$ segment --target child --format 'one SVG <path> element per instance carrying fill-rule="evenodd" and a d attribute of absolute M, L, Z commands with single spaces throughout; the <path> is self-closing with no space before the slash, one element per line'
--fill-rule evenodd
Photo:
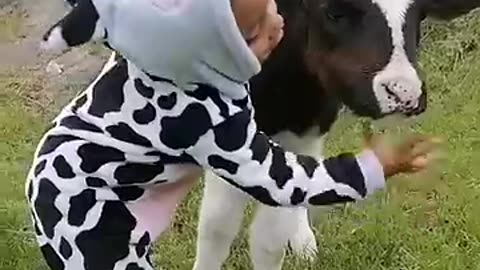
<path fill-rule="evenodd" d="M 167 227 L 177 206 L 205 168 L 211 170 L 233 185 L 263 203 L 275 206 L 299 206 L 332 204 L 362 199 L 384 187 L 386 176 L 423 169 L 427 164 L 434 142 L 426 138 L 414 138 L 397 148 L 379 143 L 375 138 L 368 138 L 368 148 L 357 155 L 346 153 L 334 158 L 323 160 L 287 152 L 257 130 L 248 91 L 247 81 L 260 71 L 260 64 L 281 39 L 283 23 L 272 0 L 196 0 L 83 0 L 46 34 L 44 45 L 46 49 L 64 49 L 93 40 L 101 40 L 126 57 L 107 69 L 81 94 L 61 112 L 40 142 L 27 183 L 27 194 L 40 247 L 51 269 L 102 269 L 153 269 L 149 259 L 149 251 L 152 243 Z"/>

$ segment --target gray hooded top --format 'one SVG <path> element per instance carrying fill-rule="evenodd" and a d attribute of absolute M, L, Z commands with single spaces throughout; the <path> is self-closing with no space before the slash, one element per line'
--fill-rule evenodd
<path fill-rule="evenodd" d="M 191 82 L 203 82 L 212 84 L 232 97 L 236 96 L 238 82 L 244 83 L 260 71 L 260 64 L 247 45 L 238 29 L 228 0 L 138 0 L 134 1 L 118 0 L 95 0 L 94 4 L 101 15 L 100 22 L 107 30 L 109 44 L 128 59 L 151 74 L 174 79 L 179 85 Z M 224 77 L 231 79 L 226 81 Z"/>
<path fill-rule="evenodd" d="M 275 206 L 308 205 L 322 205 L 361 199 L 383 187 L 385 183 L 382 166 L 371 151 L 365 151 L 357 155 L 347 154 L 324 160 L 285 151 L 257 129 L 254 114 L 246 84 L 251 77 L 259 72 L 260 65 L 242 37 L 234 19 L 229 0 L 80 0 L 79 4 L 46 34 L 43 44 L 44 49 L 61 51 L 93 40 L 101 40 L 122 54 L 128 61 L 120 61 L 92 84 L 85 92 L 86 100 L 80 109 L 74 104 L 66 108 L 57 119 L 56 133 L 72 134 L 86 140 L 111 146 L 133 156 L 140 156 L 156 152 L 161 159 L 155 164 L 167 167 L 160 177 L 171 182 L 179 180 L 180 170 L 188 164 L 211 170 L 236 187 L 246 192 L 263 203 Z M 97 132 L 77 131 L 73 125 L 61 119 L 70 119 L 72 115 L 96 127 Z M 145 122 L 137 121 L 136 112 L 148 110 L 156 116 L 154 121 Z M 121 130 L 129 133 L 112 135 L 110 127 L 123 125 Z M 138 134 L 135 141 L 128 134 Z"/>
<path fill-rule="evenodd" d="M 100 0 L 86 1 L 80 0 L 81 4 L 67 16 L 76 18 L 81 17 L 82 21 L 78 23 L 78 31 L 87 32 L 88 24 L 95 39 L 106 39 L 111 47 L 124 56 L 140 68 L 151 74 L 173 79 L 179 85 L 185 85 L 191 82 L 199 82 L 210 83 L 233 97 L 238 96 L 238 85 L 244 83 L 260 71 L 260 65 L 256 57 L 248 47 L 237 27 L 232 11 L 229 0 L 138 0 L 134 1 L 126 0 Z M 67 43 L 54 42 L 60 33 L 56 31 L 56 35 L 51 36 L 44 45 L 52 49 L 52 45 L 63 49 L 76 44 L 73 35 L 66 35 Z M 89 6 L 89 2 L 93 4 L 100 15 L 98 20 L 89 19 L 84 15 L 89 15 L 85 9 Z M 70 23 L 66 27 L 75 28 L 74 23 Z M 62 34 L 66 34 L 70 30 L 66 29 Z"/>

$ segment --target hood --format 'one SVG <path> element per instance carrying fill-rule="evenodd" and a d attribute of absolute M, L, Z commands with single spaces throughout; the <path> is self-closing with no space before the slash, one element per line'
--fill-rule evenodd
<path fill-rule="evenodd" d="M 193 83 L 207 83 L 213 85 L 229 96 L 235 97 L 239 85 L 243 86 L 248 80 L 260 71 L 260 64 L 242 36 L 236 23 L 231 7 L 230 0 L 92 0 L 98 12 L 100 22 L 107 31 L 107 40 L 110 46 L 119 52 L 140 69 L 154 75 L 171 79 L 181 86 Z"/>

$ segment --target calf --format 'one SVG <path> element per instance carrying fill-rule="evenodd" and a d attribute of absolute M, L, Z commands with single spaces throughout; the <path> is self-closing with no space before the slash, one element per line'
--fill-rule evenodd
<path fill-rule="evenodd" d="M 265 65 L 262 73 L 252 80 L 252 97 L 256 112 L 256 119 L 261 129 L 289 150 L 299 153 L 320 155 L 322 151 L 322 139 L 335 121 L 341 107 L 346 104 L 356 115 L 378 119 L 390 114 L 417 115 L 426 109 L 426 93 L 424 85 L 417 72 L 417 51 L 422 20 L 428 16 L 450 19 L 466 13 L 480 5 L 480 0 L 276 0 L 286 21 L 286 37 Z M 198 270 L 218 270 L 228 255 L 231 243 L 239 228 L 248 197 L 220 181 L 212 174 L 207 173 L 204 199 L 201 207 L 197 256 L 194 268 Z M 316 240 L 309 226 L 307 209 L 281 209 L 261 205 L 253 221 L 251 239 L 252 260 L 255 269 L 266 270 L 280 269 L 285 245 L 289 242 L 298 254 L 314 255 L 316 251 Z M 72 45 L 83 42 L 71 40 Z M 72 5 L 76 0 L 69 0 Z"/>
<path fill-rule="evenodd" d="M 466 13 L 480 5 L 479 0 L 277 0 L 280 10 L 286 21 L 285 38 L 264 66 L 261 74 L 252 80 L 252 98 L 259 127 L 287 149 L 295 152 L 318 156 L 322 154 L 322 139 L 335 121 L 343 104 L 359 116 L 378 119 L 391 114 L 402 114 L 408 117 L 422 113 L 427 107 L 426 88 L 418 74 L 417 53 L 421 34 L 419 25 L 428 16 L 444 19 L 451 19 Z M 219 180 L 213 174 L 207 173 L 206 182 L 200 215 L 197 254 L 194 270 L 218 270 L 228 255 L 230 246 L 239 229 L 248 197 Z M 281 268 L 284 248 L 288 242 L 297 254 L 313 256 L 317 249 L 315 237 L 309 225 L 307 209 L 284 209 L 259 205 L 251 227 L 250 238 L 251 253 L 254 270 L 276 270 Z"/>

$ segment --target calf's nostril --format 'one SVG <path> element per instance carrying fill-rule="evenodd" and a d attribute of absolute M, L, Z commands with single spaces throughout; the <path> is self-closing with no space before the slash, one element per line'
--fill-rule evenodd
<path fill-rule="evenodd" d="M 418 104 L 418 105 L 412 112 L 413 115 L 419 115 L 425 112 L 427 108 L 427 97 L 425 93 L 420 97 Z"/>
<path fill-rule="evenodd" d="M 399 96 L 390 88 L 390 86 L 385 83 L 382 83 L 381 86 L 387 94 L 389 96 L 387 97 L 390 101 L 392 99 L 396 102 L 401 102 L 401 100 Z"/>

